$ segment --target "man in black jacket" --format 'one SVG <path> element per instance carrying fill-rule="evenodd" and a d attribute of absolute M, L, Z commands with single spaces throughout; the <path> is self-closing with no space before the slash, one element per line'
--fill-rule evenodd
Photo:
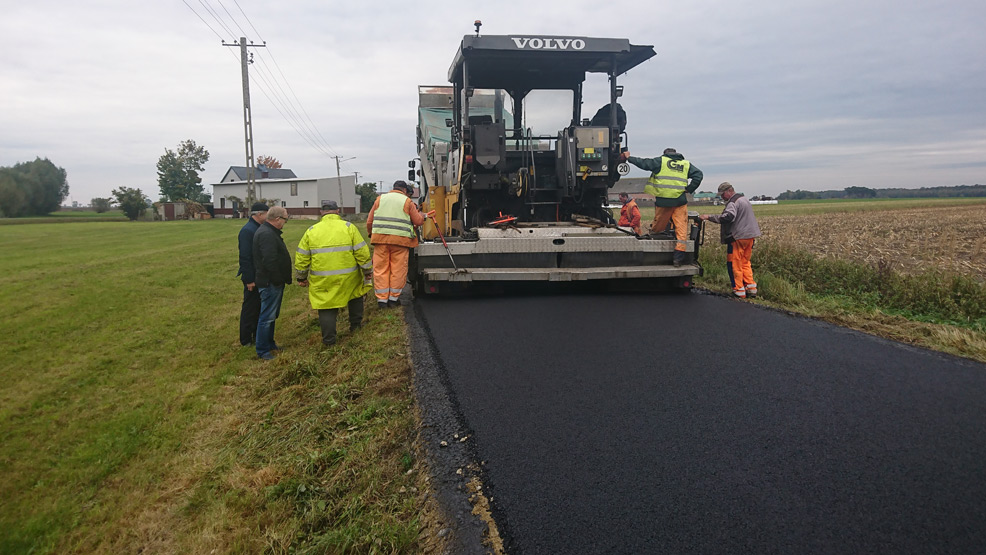
<path fill-rule="evenodd" d="M 261 304 L 260 293 L 256 286 L 255 273 L 255 267 L 253 261 L 253 241 L 255 232 L 266 220 L 269 208 L 266 204 L 258 202 L 253 204 L 250 211 L 250 217 L 245 225 L 241 229 L 238 236 L 239 267 L 237 276 L 241 277 L 244 287 L 240 318 L 240 343 L 244 346 L 254 343 L 260 312 Z"/>
<path fill-rule="evenodd" d="M 274 358 L 273 351 L 280 350 L 274 338 L 275 321 L 278 317 L 285 284 L 290 283 L 292 279 L 292 259 L 282 238 L 282 229 L 288 218 L 286 208 L 275 206 L 268 211 L 267 218 L 254 235 L 253 250 L 256 285 L 260 292 L 261 306 L 256 337 L 256 349 L 259 358 L 269 360 Z"/>

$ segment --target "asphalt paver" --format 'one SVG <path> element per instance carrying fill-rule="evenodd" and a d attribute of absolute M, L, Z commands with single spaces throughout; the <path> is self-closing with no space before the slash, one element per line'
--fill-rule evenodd
<path fill-rule="evenodd" d="M 693 293 L 672 295 L 578 295 L 415 299 L 415 319 L 435 352 L 441 379 L 476 463 L 508 553 L 982 553 L 986 544 L 986 365 L 909 346 L 729 298 Z"/>

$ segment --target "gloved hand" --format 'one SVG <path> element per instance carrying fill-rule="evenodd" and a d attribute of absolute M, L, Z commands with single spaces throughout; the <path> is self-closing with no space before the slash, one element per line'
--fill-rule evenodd
<path fill-rule="evenodd" d="M 630 156 L 630 155 L 629 151 L 624 151 L 620 153 L 620 157 L 619 158 L 621 162 L 627 161 Z"/>

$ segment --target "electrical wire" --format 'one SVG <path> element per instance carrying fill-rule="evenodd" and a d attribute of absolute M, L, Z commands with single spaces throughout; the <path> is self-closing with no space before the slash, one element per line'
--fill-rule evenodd
<path fill-rule="evenodd" d="M 220 34 L 213 29 L 205 19 L 201 17 L 202 16 L 191 7 L 186 0 L 182 0 L 185 5 L 221 40 L 222 41 L 226 40 Z"/>
<path fill-rule="evenodd" d="M 255 70 L 249 74 L 252 81 L 280 115 L 298 135 L 315 150 L 331 158 L 339 157 L 319 130 L 298 97 L 293 88 L 268 47 L 258 51 L 258 58 L 263 68 L 254 65 Z M 198 0 L 206 12 L 231 38 L 235 34 L 219 13 L 207 0 Z M 218 37 L 225 42 L 221 34 L 197 11 L 186 0 L 182 2 Z M 216 0 L 234 26 L 241 31 L 241 36 L 248 35 L 233 15 L 220 0 Z M 238 2 L 232 0 L 257 37 L 262 39 L 259 32 Z M 266 63 L 264 52 L 269 56 L 281 79 L 275 78 L 273 70 Z M 280 84 L 282 80 L 291 92 L 290 97 Z M 234 59 L 240 60 L 236 53 L 230 52 Z"/>

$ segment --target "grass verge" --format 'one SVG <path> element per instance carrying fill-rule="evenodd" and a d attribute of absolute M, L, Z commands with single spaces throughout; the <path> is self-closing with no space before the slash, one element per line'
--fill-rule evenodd
<path fill-rule="evenodd" d="M 342 329 L 340 345 L 321 352 L 316 320 L 303 288 L 288 288 L 278 325 L 278 341 L 286 352 L 271 364 L 258 361 L 252 349 L 238 346 L 237 327 L 241 285 L 236 277 L 235 235 L 243 221 L 206 221 L 152 223 L 104 222 L 24 225 L 4 228 L 0 251 L 5 263 L 6 282 L 0 293 L 7 312 L 0 324 L 5 356 L 0 363 L 0 500 L 0 553 L 108 552 L 414 552 L 421 504 L 414 499 L 421 477 L 413 447 L 414 415 L 403 323 L 398 314 L 368 308 L 366 326 L 353 337 Z M 290 221 L 283 234 L 287 245 L 296 245 L 307 224 Z"/>
<path fill-rule="evenodd" d="M 760 302 L 889 338 L 986 362 L 986 284 L 966 276 L 933 272 L 911 275 L 902 274 L 879 264 L 875 267 L 853 261 L 819 258 L 804 250 L 773 241 L 757 241 L 752 262 L 760 294 Z M 705 273 L 695 284 L 724 293 L 731 293 L 723 246 L 707 244 L 700 254 Z"/>

